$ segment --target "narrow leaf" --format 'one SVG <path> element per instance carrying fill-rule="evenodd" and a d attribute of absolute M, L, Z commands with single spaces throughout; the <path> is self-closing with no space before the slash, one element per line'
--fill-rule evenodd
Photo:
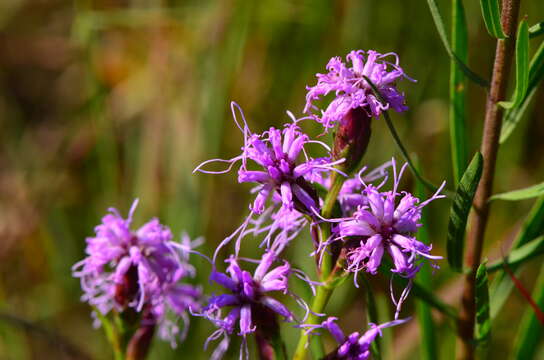
<path fill-rule="evenodd" d="M 467 153 L 467 138 L 465 122 L 466 114 L 466 81 L 465 76 L 452 59 L 450 66 L 450 107 L 449 111 L 450 141 L 454 182 L 455 186 L 457 186 L 466 168 L 468 162 Z M 467 38 L 468 38 L 464 7 L 461 0 L 452 0 L 452 48 L 462 61 L 466 62 L 467 56 Z"/>
<path fill-rule="evenodd" d="M 525 97 L 522 103 L 519 107 L 512 109 L 506 111 L 503 121 L 503 126 L 501 132 L 500 142 L 501 144 L 506 141 L 517 125 L 523 116 L 536 92 L 538 85 L 544 77 L 544 42 L 542 42 L 532 59 L 529 68 L 529 86 Z"/>
<path fill-rule="evenodd" d="M 440 38 L 449 56 L 459 67 L 465 74 L 465 75 L 475 83 L 485 88 L 489 87 L 489 82 L 481 77 L 475 73 L 460 59 L 456 53 L 454 53 L 449 44 L 443 20 L 435 0 L 427 0 L 432 17 L 438 32 Z"/>
<path fill-rule="evenodd" d="M 488 33 L 495 38 L 502 39 L 507 38 L 502 29 L 501 22 L 499 4 L 498 0 L 480 0 L 480 3 L 483 17 Z"/>
<path fill-rule="evenodd" d="M 476 337 L 480 344 L 486 346 L 489 340 L 491 328 L 489 298 L 488 277 L 485 263 L 482 263 L 478 268 L 476 275 L 475 291 L 476 319 Z"/>
<path fill-rule="evenodd" d="M 497 194 L 492 196 L 489 200 L 500 200 L 515 201 L 533 198 L 538 197 L 544 194 L 544 182 L 525 188 L 504 193 Z"/>
<path fill-rule="evenodd" d="M 527 309 L 524 314 L 518 332 L 516 339 L 514 342 L 513 359 L 519 360 L 530 359 L 534 359 L 538 348 L 538 344 L 542 337 L 544 328 L 533 310 L 534 309 Z M 544 309 L 544 264 L 540 270 L 532 296 L 535 300 L 536 304 L 540 309 Z"/>
<path fill-rule="evenodd" d="M 544 196 L 536 201 L 522 226 L 521 230 L 518 234 L 512 246 L 512 251 L 521 247 L 544 233 Z M 500 312 L 502 308 L 513 288 L 513 284 L 511 280 L 504 271 L 500 271 L 495 277 L 495 278 L 490 289 L 491 299 L 491 318 L 495 319 Z M 510 267 L 513 272 L 516 272 L 520 265 L 515 264 Z"/>
<path fill-rule="evenodd" d="M 532 38 L 533 38 L 544 33 L 544 21 L 543 21 L 534 25 L 529 28 L 529 37 Z"/>
<path fill-rule="evenodd" d="M 487 266 L 487 272 L 493 272 L 502 268 L 505 262 L 509 266 L 519 265 L 539 255 L 544 253 L 544 236 L 541 236 L 516 249 L 511 250 L 507 257 L 503 259 L 498 260 Z"/>
<path fill-rule="evenodd" d="M 457 188 L 450 211 L 447 240 L 447 247 L 448 261 L 453 270 L 460 272 L 462 271 L 463 261 L 464 237 L 467 220 L 472 204 L 473 198 L 475 193 L 481 176 L 483 163 L 482 155 L 478 152 L 474 156 L 463 176 Z"/>
<path fill-rule="evenodd" d="M 502 101 L 498 104 L 506 109 L 508 109 L 519 107 L 526 95 L 529 84 L 529 34 L 527 20 L 522 20 L 518 27 L 515 50 L 516 68 L 516 84 L 512 100 L 507 102 Z"/>

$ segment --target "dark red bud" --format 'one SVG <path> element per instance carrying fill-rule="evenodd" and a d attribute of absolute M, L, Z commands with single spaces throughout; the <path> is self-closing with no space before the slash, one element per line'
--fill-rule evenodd
<path fill-rule="evenodd" d="M 333 150 L 333 159 L 337 160 L 345 157 L 345 162 L 337 166 L 337 168 L 349 174 L 357 169 L 363 156 L 365 153 L 370 139 L 371 131 L 371 116 L 362 108 L 358 107 L 349 111 L 340 121 L 335 134 Z"/>

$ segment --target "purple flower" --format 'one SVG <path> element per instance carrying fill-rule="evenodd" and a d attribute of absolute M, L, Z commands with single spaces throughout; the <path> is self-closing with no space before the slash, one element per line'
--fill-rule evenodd
<path fill-rule="evenodd" d="M 408 278 L 415 276 L 421 266 L 418 262 L 421 258 L 440 259 L 441 257 L 430 255 L 431 246 L 426 245 L 416 239 L 414 235 L 420 226 L 421 212 L 422 208 L 433 200 L 444 197 L 439 194 L 444 185 L 429 199 L 422 202 L 414 196 L 407 192 L 398 193 L 397 189 L 400 179 L 406 167 L 405 163 L 397 177 L 395 164 L 393 159 L 394 186 L 392 191 L 381 192 L 378 187 L 365 184 L 363 192 L 366 197 L 366 203 L 359 206 L 352 216 L 340 222 L 337 229 L 339 237 L 344 240 L 347 250 L 347 270 L 356 273 L 363 270 L 372 274 L 376 274 L 385 251 L 392 257 L 394 267 L 391 271 Z"/>
<path fill-rule="evenodd" d="M 87 238 L 86 258 L 74 265 L 73 275 L 81 279 L 81 286 L 85 293 L 81 298 L 105 315 L 113 309 L 120 312 L 130 309 L 139 312 L 146 311 L 147 322 L 151 317 L 159 326 L 159 334 L 174 343 L 177 335 L 184 335 L 186 325 L 182 332 L 176 323 L 167 319 L 166 314 L 170 312 L 188 322 L 186 311 L 191 308 L 199 310 L 200 289 L 188 284 L 179 283 L 185 278 L 194 275 L 194 268 L 187 263 L 187 255 L 183 251 L 183 246 L 172 241 L 172 233 L 168 228 L 160 224 L 157 219 L 153 219 L 134 232 L 130 228 L 133 213 L 137 205 L 137 199 L 132 206 L 127 219 L 123 219 L 116 209 L 109 209 L 110 213 L 103 217 L 102 223 L 95 228 L 96 236 Z M 184 234 L 183 239 L 184 245 L 191 244 L 190 239 Z"/>
<path fill-rule="evenodd" d="M 320 325 L 314 326 L 309 326 L 310 329 L 321 328 L 327 329 L 339 345 L 333 352 L 327 355 L 324 359 L 331 360 L 365 360 L 370 358 L 370 348 L 371 344 L 375 339 L 377 335 L 381 335 L 381 330 L 390 327 L 401 324 L 409 320 L 409 319 L 396 320 L 379 325 L 377 325 L 370 323 L 370 329 L 361 335 L 359 332 L 354 332 L 347 336 L 343 332 L 339 326 L 335 322 L 338 318 L 330 317 Z"/>
<path fill-rule="evenodd" d="M 229 291 L 227 294 L 212 296 L 201 315 L 213 322 L 219 329 L 210 336 L 207 342 L 216 339 L 222 335 L 226 337 L 235 333 L 245 338 L 249 334 L 253 333 L 259 325 L 258 321 L 260 313 L 266 311 L 282 316 L 285 320 L 290 322 L 294 321 L 294 316 L 288 308 L 277 300 L 270 296 L 269 292 L 277 292 L 288 293 L 288 279 L 292 271 L 290 265 L 286 261 L 281 265 L 271 268 L 278 256 L 272 251 L 267 251 L 260 261 L 253 275 L 241 268 L 236 258 L 232 256 L 227 260 L 229 265 L 225 274 L 214 270 L 209 278 Z M 226 315 L 222 315 L 222 309 L 230 308 Z"/>
<path fill-rule="evenodd" d="M 306 105 L 304 109 L 304 113 L 310 113 L 318 108 L 312 103 L 333 91 L 336 97 L 329 105 L 325 111 L 321 111 L 321 116 L 314 115 L 315 119 L 327 128 L 333 127 L 335 123 L 344 117 L 349 111 L 360 107 L 366 111 L 369 116 L 379 117 L 382 111 L 391 107 L 398 112 L 402 112 L 406 110 L 404 95 L 396 89 L 396 82 L 400 79 L 404 78 L 415 81 L 407 76 L 399 65 L 398 56 L 394 53 L 381 54 L 373 50 L 363 51 L 352 51 L 345 57 L 353 65 L 349 67 L 338 57 L 332 57 L 327 66 L 328 74 L 317 74 L 318 83 L 312 87 L 307 87 Z M 386 101 L 383 105 L 373 93 L 372 89 L 363 76 L 368 77 L 376 86 Z M 391 55 L 394 59 L 394 63 L 384 60 Z"/>
<path fill-rule="evenodd" d="M 308 182 L 314 180 L 318 173 L 326 171 L 338 171 L 333 167 L 344 160 L 333 162 L 326 158 L 318 158 L 314 159 L 307 157 L 304 146 L 309 143 L 319 143 L 329 150 L 327 146 L 318 141 L 310 140 L 307 134 L 302 133 L 297 124 L 297 120 L 293 118 L 293 123 L 286 124 L 283 129 L 271 128 L 261 134 L 252 133 L 245 122 L 243 127 L 237 122 L 235 114 L 235 107 L 242 113 L 238 105 L 233 102 L 231 107 L 236 123 L 244 134 L 244 145 L 242 149 L 242 154 L 229 160 L 217 159 L 208 160 L 198 166 L 195 171 L 214 174 L 228 172 L 236 161 L 242 161 L 241 167 L 238 172 L 238 179 L 240 183 L 247 182 L 259 184 L 253 190 L 257 195 L 251 208 L 254 213 L 260 214 L 265 210 L 267 201 L 273 194 L 279 194 L 283 207 L 289 210 L 297 209 L 309 213 L 318 207 L 317 197 Z M 202 167 L 211 162 L 225 162 L 231 164 L 225 171 L 213 171 L 203 170 Z M 250 160 L 256 165 L 257 170 L 250 169 L 249 164 Z M 303 159 L 299 162 L 300 154 L 304 154 Z"/>

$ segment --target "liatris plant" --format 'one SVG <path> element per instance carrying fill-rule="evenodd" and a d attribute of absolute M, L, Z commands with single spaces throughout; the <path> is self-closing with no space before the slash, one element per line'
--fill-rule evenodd
<path fill-rule="evenodd" d="M 518 2 L 506 0 L 502 12 L 503 27 L 490 28 L 490 32 L 500 38 L 489 95 L 482 150 L 468 166 L 457 145 L 452 143 L 456 192 L 426 180 L 408 154 L 388 114 L 390 108 L 400 113 L 408 110 L 405 96 L 398 86 L 402 80 L 415 81 L 404 72 L 397 54 L 358 50 L 350 52 L 345 59 L 333 57 L 326 66 L 327 73 L 317 75 L 317 85 L 307 88 L 305 115 L 298 118 L 288 111 L 289 121 L 281 128 L 272 127 L 260 133 L 251 130 L 240 106 L 233 102 L 231 108 L 235 123 L 241 132 L 241 153 L 229 159 L 210 159 L 197 166 L 195 172 L 218 175 L 228 173 L 236 166 L 238 183 L 253 183 L 249 215 L 217 244 L 210 259 L 201 254 L 210 264 L 210 284 L 220 285 L 221 293 L 203 296 L 199 287 L 187 281 L 196 272 L 189 262 L 189 255 L 197 244 L 184 235 L 181 242 L 175 241 L 169 229 L 154 219 L 136 230 L 130 230 L 136 201 L 126 220 L 113 208 L 96 229 L 96 236 L 88 239 L 87 257 L 73 267 L 74 276 L 80 278 L 84 294 L 82 299 L 92 306 L 96 324 L 104 326 L 118 359 L 144 359 L 156 329 L 159 336 L 175 345 L 186 337 L 190 316 L 201 321 L 208 321 L 215 327 L 203 347 L 215 343 L 208 356 L 213 359 L 223 358 L 233 343 L 241 345 L 230 350 L 243 359 L 253 358 L 250 342 L 255 339 L 257 357 L 261 359 L 286 359 L 290 357 L 282 338 L 281 326 L 292 326 L 300 330 L 300 338 L 291 358 L 301 360 L 311 355 L 317 359 L 367 359 L 380 356 L 377 337 L 394 326 L 401 328 L 412 319 L 403 305 L 412 293 L 427 303 L 420 308 L 423 331 L 432 338 L 430 306 L 458 322 L 459 358 L 472 359 L 488 338 L 490 325 L 487 271 L 497 270 L 500 266 L 481 264 L 482 245 L 491 199 L 527 197 L 540 193 L 535 188 L 490 198 L 503 108 L 507 108 L 506 121 L 517 121 L 529 95 L 523 84 L 517 84 L 513 101 L 504 102 L 509 60 L 515 49 L 518 81 L 529 75 L 523 65 L 529 31 L 525 21 L 521 21 L 516 41 L 514 37 Z M 443 302 L 417 279 L 439 270 L 444 256 L 427 241 L 423 211 L 434 206 L 434 199 L 453 198 L 448 234 L 447 259 L 453 270 L 465 272 L 465 289 L 460 313 Z M 345 335 L 326 306 L 337 288 L 351 277 L 350 286 L 365 288 L 370 320 L 375 322 L 373 296 L 375 284 L 385 283 L 389 287 L 393 317 L 385 322 Z M 371 139 L 371 121 L 385 120 L 406 162 L 400 167 L 395 157 L 383 164 L 368 164 L 363 161 L 366 152 L 375 151 Z M 526 243 L 541 233 L 532 216 L 515 247 L 521 247 L 509 266 L 515 266 L 541 249 L 542 238 Z M 295 241 L 305 241 L 301 234 L 309 234 L 314 269 L 298 269 L 286 250 Z M 463 81 L 463 74 L 487 86 L 445 43 L 452 58 L 452 82 Z M 333 142 L 329 144 L 304 132 L 301 126 L 302 121 L 322 127 L 321 133 L 333 132 Z M 467 270 L 462 269 L 463 239 L 468 216 L 475 195 L 475 208 L 467 248 Z M 543 51 L 541 47 L 532 66 L 532 86 L 542 74 Z M 417 184 L 417 195 L 409 192 L 402 180 L 409 168 Z M 461 136 L 462 119 L 457 112 L 452 116 L 454 138 Z M 257 259 L 246 258 L 242 244 L 259 249 L 262 255 Z M 293 281 L 303 281 L 313 296 L 296 293 Z M 493 22 L 492 1 L 483 6 L 487 26 Z M 442 35 L 442 24 L 434 1 L 428 1 Z M 325 346 L 323 329 L 327 330 L 336 342 L 333 346 Z M 430 343 L 425 352 L 427 359 L 437 353 Z M 501 277 L 496 288 L 504 292 L 506 277 Z M 542 214 L 543 204 L 541 200 L 532 214 Z M 453 101 L 459 101 L 457 90 L 453 89 Z"/>

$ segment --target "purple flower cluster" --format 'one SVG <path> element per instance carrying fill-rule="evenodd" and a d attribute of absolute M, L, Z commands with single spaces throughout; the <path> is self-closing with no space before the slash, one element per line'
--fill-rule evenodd
<path fill-rule="evenodd" d="M 191 309 L 198 310 L 200 305 L 201 290 L 197 287 L 180 282 L 186 278 L 194 275 L 194 269 L 187 261 L 187 255 L 184 251 L 190 244 L 190 239 L 185 235 L 183 241 L 185 247 L 172 241 L 172 233 L 168 228 L 160 224 L 157 219 L 153 219 L 135 231 L 130 230 L 133 214 L 137 205 L 136 200 L 132 206 L 127 219 L 123 218 L 116 209 L 110 209 L 110 213 L 103 217 L 101 224 L 96 227 L 96 236 L 87 238 L 86 258 L 74 265 L 73 274 L 81 280 L 81 286 L 85 293 L 82 298 L 104 316 L 113 310 L 120 312 L 130 309 L 137 312 L 146 312 L 147 322 L 150 319 L 159 325 L 159 333 L 163 338 L 175 343 L 176 338 L 184 335 L 186 331 L 180 329 L 175 322 L 170 321 L 166 315 L 170 312 L 188 322 L 187 310 Z"/>
<path fill-rule="evenodd" d="M 291 119 L 282 129 L 272 127 L 260 134 L 251 132 L 239 105 L 230 103 L 235 123 L 243 134 L 242 153 L 230 159 L 211 159 L 200 164 L 194 171 L 213 174 L 227 173 L 238 163 L 238 182 L 256 184 L 250 193 L 257 194 L 249 208 L 249 215 L 235 231 L 220 242 L 214 253 L 210 281 L 224 288 L 223 293 L 210 296 L 202 303 L 200 288 L 181 282 L 195 273 L 188 257 L 195 245 L 185 234 L 181 243 L 173 242 L 170 230 L 154 219 L 135 231 L 130 229 L 136 201 L 125 220 L 113 208 L 96 229 L 96 236 L 87 239 L 87 257 L 74 266 L 74 276 L 79 277 L 85 294 L 82 298 L 103 315 L 113 312 L 133 311 L 159 325 L 159 335 L 172 341 L 184 333 L 166 314 L 170 312 L 188 322 L 187 313 L 209 320 L 217 327 L 205 343 L 223 338 L 210 358 L 220 359 L 228 347 L 232 336 L 242 336 L 241 358 L 249 358 L 247 339 L 252 334 L 266 344 L 268 332 L 278 331 L 277 318 L 312 331 L 318 328 L 327 329 L 340 345 L 325 359 L 367 359 L 370 355 L 370 345 L 382 329 L 406 322 L 398 319 L 402 303 L 409 294 L 412 278 L 416 276 L 425 259 L 435 260 L 442 258 L 430 254 L 432 247 L 417 240 L 416 234 L 421 225 L 421 209 L 432 201 L 443 197 L 440 193 L 443 186 L 425 202 L 398 188 L 406 164 L 398 172 L 394 159 L 363 176 L 364 168 L 354 177 L 346 178 L 357 170 L 370 138 L 370 127 L 349 126 L 349 130 L 336 132 L 334 149 L 302 132 L 299 122 L 313 118 L 328 129 L 341 122 L 351 110 L 369 120 L 390 108 L 400 112 L 406 110 L 404 95 L 396 89 L 397 80 L 407 77 L 399 65 L 398 57 L 392 53 L 383 55 L 371 50 L 365 52 L 358 50 L 347 54 L 350 68 L 337 57 L 330 60 L 327 74 L 317 74 L 318 84 L 308 89 L 305 113 L 318 109 L 313 102 L 332 92 L 337 96 L 321 114 L 299 119 L 288 113 Z M 318 273 L 322 274 L 322 255 L 329 254 L 339 258 L 337 273 L 353 273 L 356 286 L 359 272 L 376 275 L 380 268 L 411 280 L 398 300 L 391 294 L 396 309 L 395 320 L 381 325 L 373 325 L 364 335 L 356 332 L 346 336 L 331 317 L 322 323 L 302 324 L 311 312 L 311 319 L 326 315 L 309 309 L 305 301 L 290 290 L 289 281 L 293 276 L 306 282 L 315 293 L 315 286 L 332 286 L 326 276 L 315 282 L 280 256 L 304 229 L 308 229 L 313 243 Z M 248 237 L 260 237 L 260 247 L 265 248 L 259 261 L 240 257 L 241 241 Z M 216 260 L 218 253 L 236 237 L 234 253 L 228 257 L 226 270 L 222 273 Z M 292 297 L 306 313 L 299 317 L 277 296 Z M 308 144 L 317 144 L 322 148 L 320 156 L 310 157 Z M 385 102 L 381 103 L 374 94 L 365 76 L 376 85 Z M 205 170 L 210 163 L 229 164 L 225 170 Z M 256 264 L 253 274 L 239 265 L 243 262 Z M 382 191 L 391 173 L 393 181 L 392 190 Z M 333 212 L 326 213 L 324 204 L 335 202 Z M 354 133 L 362 129 L 368 131 L 364 137 Z M 394 63 L 386 61 L 386 57 L 394 57 Z M 237 119 L 237 111 L 242 116 L 241 124 Z M 391 261 L 383 261 L 387 253 Z M 357 115 L 349 120 L 361 120 Z"/>
<path fill-rule="evenodd" d="M 400 66 L 398 56 L 394 53 L 381 54 L 373 50 L 366 51 L 352 51 L 345 57 L 353 65 L 349 67 L 338 57 L 332 57 L 327 65 L 328 74 L 317 74 L 318 83 L 314 86 L 307 88 L 306 105 L 303 112 L 310 113 L 318 108 L 312 103 L 330 93 L 335 93 L 335 98 L 322 113 L 313 117 L 327 128 L 331 128 L 352 109 L 362 108 L 371 116 L 378 118 L 383 110 L 391 108 L 398 112 L 406 111 L 404 94 L 398 91 L 396 87 L 397 81 L 404 78 L 414 81 L 406 75 Z M 381 103 L 364 77 L 368 77 L 380 92 L 386 103 Z M 392 57 L 394 62 L 386 61 L 387 57 Z"/>

